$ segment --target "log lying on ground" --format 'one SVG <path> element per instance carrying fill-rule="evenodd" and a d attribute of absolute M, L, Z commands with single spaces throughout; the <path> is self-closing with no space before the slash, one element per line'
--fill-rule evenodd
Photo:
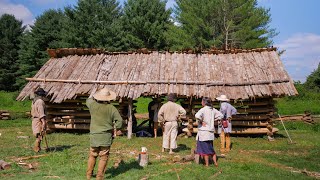
<path fill-rule="evenodd" d="M 11 168 L 11 165 L 8 163 L 2 160 L 0 160 L 0 169 L 2 169 L 6 170 Z"/>
<path fill-rule="evenodd" d="M 0 110 L 0 120 L 7 120 L 11 118 L 10 115 L 9 111 L 5 110 Z"/>
<path fill-rule="evenodd" d="M 276 118 L 271 119 L 274 121 L 280 121 L 282 119 L 284 121 L 303 121 L 308 123 L 312 123 L 312 124 L 314 123 L 313 116 L 312 118 L 311 114 L 307 113 L 308 114 L 302 114 L 290 115 L 286 115 Z"/>

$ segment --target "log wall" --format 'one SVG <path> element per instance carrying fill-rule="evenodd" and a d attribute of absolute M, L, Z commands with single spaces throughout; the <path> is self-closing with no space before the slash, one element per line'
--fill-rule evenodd
<path fill-rule="evenodd" d="M 271 135 L 278 130 L 273 127 L 272 116 L 276 110 L 275 108 L 273 99 L 270 97 L 261 98 L 250 100 L 233 101 L 229 102 L 237 109 L 238 113 L 232 117 L 232 134 L 264 134 Z M 187 117 L 183 119 L 186 122 L 182 124 L 186 125 L 183 131 L 189 136 L 193 135 L 191 134 L 197 132 L 197 125 L 196 121 L 194 117 L 195 113 L 201 108 L 201 99 L 185 99 L 180 103 L 187 111 Z M 213 107 L 219 110 L 219 102 L 215 101 Z"/>
<path fill-rule="evenodd" d="M 238 114 L 232 117 L 232 134 L 268 134 L 270 135 L 278 129 L 273 128 L 272 117 L 275 111 L 274 102 L 272 98 L 266 97 L 268 98 L 261 98 L 253 100 L 233 101 L 230 103 L 235 106 L 238 112 Z M 76 99 L 63 101 L 64 102 L 58 104 L 47 102 L 46 104 L 47 110 L 48 128 L 53 130 L 58 129 L 66 129 L 89 130 L 90 124 L 90 114 L 88 109 L 85 104 L 86 96 L 78 96 Z M 192 136 L 192 134 L 197 132 L 197 125 L 194 116 L 197 111 L 201 108 L 201 99 L 189 98 L 185 98 L 181 97 L 179 101 L 186 110 L 188 115 L 182 119 L 182 129 L 188 136 Z M 126 98 L 120 102 L 117 101 L 111 102 L 119 111 L 125 122 L 127 125 L 128 117 L 128 100 Z M 214 102 L 214 107 L 219 110 L 219 102 Z M 132 109 L 136 109 L 134 105 Z M 123 131 L 126 131 L 125 126 Z"/>

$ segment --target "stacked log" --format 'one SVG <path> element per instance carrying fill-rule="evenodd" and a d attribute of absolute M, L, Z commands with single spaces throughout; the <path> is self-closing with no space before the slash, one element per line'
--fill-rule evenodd
<path fill-rule="evenodd" d="M 82 130 L 89 130 L 90 126 L 91 118 L 89 110 L 85 104 L 85 102 L 88 97 L 83 95 L 79 95 L 76 99 L 66 100 L 61 103 L 56 103 L 46 102 L 48 129 L 53 130 L 59 129 Z M 119 110 L 120 114 L 125 121 L 128 119 L 128 100 L 122 100 L 121 102 L 115 101 L 109 102 L 113 105 Z M 133 106 L 134 108 L 137 106 Z"/>
<path fill-rule="evenodd" d="M 11 119 L 10 113 L 6 110 L 0 110 L 0 120 L 7 120 Z"/>
<path fill-rule="evenodd" d="M 231 101 L 230 103 L 237 109 L 238 113 L 232 117 L 232 134 L 238 134 L 236 135 L 245 134 L 263 134 L 272 135 L 273 133 L 279 131 L 275 128 L 273 128 L 273 124 L 272 117 L 275 111 L 274 102 L 272 98 L 267 97 L 265 98 L 261 98 L 253 100 Z M 183 120 L 188 123 L 183 123 L 187 126 L 183 130 L 189 137 L 193 133 L 197 133 L 197 125 L 195 122 L 194 114 L 201 108 L 201 99 L 194 99 L 191 103 L 189 99 L 184 99 L 181 103 L 183 107 L 187 110 L 187 117 Z M 219 102 L 215 101 L 213 104 L 213 107 L 219 110 Z"/>
<path fill-rule="evenodd" d="M 282 119 L 284 121 L 302 121 L 310 124 L 314 124 L 315 122 L 313 116 L 311 116 L 311 113 L 307 112 L 306 112 L 303 114 L 287 115 L 281 116 L 281 118 L 276 116 L 278 118 L 274 118 L 273 121 L 280 121 Z"/>

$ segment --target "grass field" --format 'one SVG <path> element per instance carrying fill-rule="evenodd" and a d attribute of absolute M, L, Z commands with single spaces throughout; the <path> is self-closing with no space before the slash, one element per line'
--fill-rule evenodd
<path fill-rule="evenodd" d="M 175 155 L 170 155 L 160 152 L 162 138 L 141 138 L 135 137 L 129 141 L 125 136 L 116 138 L 111 149 L 111 154 L 106 175 L 107 178 L 119 179 L 235 179 L 313 179 L 316 173 L 320 174 L 320 124 L 312 125 L 296 122 L 289 122 L 286 126 L 295 144 L 288 144 L 288 140 L 280 125 L 279 127 L 280 131 L 274 142 L 268 142 L 265 137 L 249 138 L 251 137 L 232 137 L 232 150 L 227 158 L 218 158 L 219 168 L 212 167 L 206 168 L 204 166 L 195 164 L 191 162 L 175 162 L 185 155 L 190 154 L 191 149 L 195 146 L 195 138 L 178 138 L 178 142 L 179 146 L 178 151 Z M 33 153 L 32 148 L 34 139 L 31 130 L 31 121 L 28 119 L 18 119 L 11 121 L 0 121 L 0 158 L 11 163 L 12 167 L 10 170 L 6 170 L 0 171 L 0 179 L 85 179 L 85 174 L 89 144 L 89 138 L 88 134 L 65 133 L 54 133 L 47 135 L 50 152 Z M 148 147 L 150 163 L 147 167 L 143 168 L 138 165 L 136 159 L 142 146 Z M 22 160 L 26 157 L 35 156 L 42 155 L 41 157 Z M 214 140 L 215 147 L 218 147 L 219 139 Z M 114 167 L 114 163 L 122 160 L 118 167 Z M 28 138 L 18 138 L 18 136 L 31 136 Z M 33 169 L 28 168 L 27 164 L 32 164 Z M 18 165 L 19 162 L 27 165 Z M 218 148 L 215 149 L 219 152 Z"/>

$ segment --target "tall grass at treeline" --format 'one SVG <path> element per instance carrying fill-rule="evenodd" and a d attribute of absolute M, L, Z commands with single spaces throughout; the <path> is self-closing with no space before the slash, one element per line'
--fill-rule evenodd
<path fill-rule="evenodd" d="M 299 94 L 298 96 L 284 97 L 275 99 L 277 103 L 276 104 L 277 109 L 279 114 L 284 115 L 299 114 L 303 114 L 305 110 L 315 114 L 320 114 L 320 93 L 314 92 L 307 89 L 301 84 L 295 84 L 297 90 L 298 90 Z M 24 101 L 20 102 L 15 100 L 19 92 L 10 92 L 0 91 L 0 110 L 7 110 L 12 113 L 22 113 L 30 110 L 31 106 L 31 101 L 29 100 Z M 151 98 L 140 97 L 135 104 L 137 113 L 148 113 L 148 104 L 151 100 Z"/>

